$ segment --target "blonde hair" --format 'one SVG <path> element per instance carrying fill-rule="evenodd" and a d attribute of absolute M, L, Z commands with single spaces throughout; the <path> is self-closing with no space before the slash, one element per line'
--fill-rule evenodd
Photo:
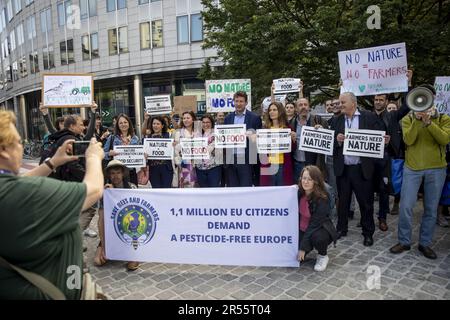
<path fill-rule="evenodd" d="M 15 127 L 16 121 L 16 117 L 13 112 L 9 111 L 0 111 L 0 147 L 5 147 L 10 145 L 14 143 L 16 138 L 13 131 L 11 129 L 11 125 L 12 123 Z"/>

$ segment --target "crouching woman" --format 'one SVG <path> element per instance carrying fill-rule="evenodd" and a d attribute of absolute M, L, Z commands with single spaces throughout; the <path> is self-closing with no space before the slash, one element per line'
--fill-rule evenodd
<path fill-rule="evenodd" d="M 330 218 L 330 209 L 328 195 L 325 187 L 323 175 L 318 167 L 309 165 L 305 167 L 301 172 L 299 184 L 299 213 L 300 217 L 299 246 L 298 261 L 304 261 L 305 255 L 314 249 L 318 250 L 318 254 L 314 270 L 317 271 L 325 271 L 329 260 L 327 253 L 328 246 L 333 242 L 335 243 L 337 238 L 337 232 Z"/>

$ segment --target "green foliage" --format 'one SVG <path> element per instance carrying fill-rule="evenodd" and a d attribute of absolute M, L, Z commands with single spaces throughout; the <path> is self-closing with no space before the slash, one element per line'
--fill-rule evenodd
<path fill-rule="evenodd" d="M 281 77 L 299 77 L 304 81 L 306 94 L 319 89 L 323 94 L 317 97 L 317 103 L 337 94 L 337 86 L 339 79 L 338 51 L 402 42 L 406 42 L 409 63 L 414 71 L 414 82 L 419 83 L 433 83 L 435 76 L 450 76 L 450 36 L 449 32 L 450 14 L 450 0 L 391 0 L 375 3 L 371 0 L 242 0 L 238 1 L 222 0 L 217 8 L 215 0 L 202 0 L 205 7 L 203 14 L 206 36 L 204 47 L 217 49 L 219 58 L 225 65 L 214 72 L 205 64 L 200 75 L 205 80 L 209 75 L 218 78 L 251 78 L 253 105 L 260 102 L 266 96 L 270 95 L 270 86 L 273 79 Z M 366 23 L 371 13 L 366 13 L 368 6 L 376 4 L 381 8 L 381 29 L 368 30 Z"/>

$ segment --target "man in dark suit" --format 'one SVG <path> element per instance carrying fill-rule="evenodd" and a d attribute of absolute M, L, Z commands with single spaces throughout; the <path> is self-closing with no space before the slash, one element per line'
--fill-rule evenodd
<path fill-rule="evenodd" d="M 227 168 L 227 187 L 245 187 L 252 186 L 253 169 L 252 165 L 257 164 L 257 153 L 255 144 L 250 145 L 251 142 L 247 138 L 247 147 L 244 149 L 228 149 L 226 162 Z M 246 109 L 248 98 L 246 93 L 242 91 L 239 91 L 234 94 L 234 102 L 235 112 L 230 113 L 225 117 L 224 124 L 245 124 L 248 133 L 248 135 L 257 133 L 255 131 L 262 128 L 262 122 L 260 117 L 256 114 Z M 250 129 L 254 132 L 248 132 Z"/>
<path fill-rule="evenodd" d="M 343 145 L 345 138 L 345 128 L 359 129 L 382 130 L 383 127 L 379 120 L 373 113 L 366 111 L 357 109 L 357 101 L 356 96 L 352 93 L 347 92 L 340 95 L 340 101 L 342 112 L 332 123 L 332 128 L 335 132 L 334 157 L 334 169 L 337 180 L 338 193 L 339 197 L 337 230 L 342 237 L 347 235 L 348 227 L 348 215 L 352 192 L 355 193 L 361 212 L 361 217 L 362 233 L 364 237 L 364 246 L 371 246 L 373 243 L 373 234 L 375 230 L 375 226 L 373 216 L 373 192 L 372 181 L 374 169 L 374 159 L 372 158 L 351 156 L 343 155 Z"/>

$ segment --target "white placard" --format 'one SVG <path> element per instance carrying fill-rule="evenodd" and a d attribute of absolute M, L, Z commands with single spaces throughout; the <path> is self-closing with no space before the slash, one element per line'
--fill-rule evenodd
<path fill-rule="evenodd" d="M 148 160 L 172 160 L 174 153 L 173 143 L 174 139 L 152 138 L 145 138 L 144 141 L 144 151 L 148 156 Z"/>
<path fill-rule="evenodd" d="M 288 93 L 299 92 L 300 86 L 300 79 L 296 78 L 279 78 L 281 79 L 276 79 L 272 81 L 275 86 L 273 93 L 274 91 L 274 94 L 284 94 Z"/>
<path fill-rule="evenodd" d="M 122 162 L 126 167 L 131 168 L 139 168 L 146 167 L 146 163 L 144 155 L 144 145 L 120 145 L 114 146 L 114 150 L 119 154 L 115 156 L 114 155 L 114 159 Z"/>
<path fill-rule="evenodd" d="M 299 144 L 299 150 L 310 152 L 323 154 L 328 155 L 333 155 L 334 139 L 334 132 L 335 131 L 321 128 L 316 130 L 314 127 L 304 126 L 302 128 Z"/>
<path fill-rule="evenodd" d="M 206 104 L 208 113 L 227 112 L 234 112 L 234 102 L 233 98 L 234 94 L 238 91 L 243 91 L 247 93 L 248 97 L 247 101 L 248 101 L 246 108 L 251 111 L 251 79 L 229 79 L 225 80 L 209 80 L 205 81 L 206 93 Z"/>
<path fill-rule="evenodd" d="M 209 159 L 210 156 L 208 150 L 208 140 L 206 137 L 202 138 L 180 138 L 181 154 L 183 160 Z"/>
<path fill-rule="evenodd" d="M 168 263 L 259 266 L 288 267 L 298 267 L 299 263 L 296 258 L 298 251 L 298 201 L 297 197 L 298 187 L 293 186 L 246 188 L 229 188 L 225 193 L 223 188 L 159 189 L 107 189 L 104 193 L 104 203 L 105 247 L 107 259 L 114 260 Z"/>
<path fill-rule="evenodd" d="M 44 74 L 42 84 L 42 97 L 43 105 L 47 107 L 72 107 L 91 106 L 93 99 L 93 76 L 88 74 Z"/>
<path fill-rule="evenodd" d="M 246 131 L 246 126 L 247 125 L 243 124 L 231 125 L 216 125 L 214 129 L 215 139 L 215 148 L 246 148 L 247 144 Z"/>
<path fill-rule="evenodd" d="M 352 92 L 357 96 L 371 95 L 396 92 L 408 92 L 407 67 L 407 57 L 405 43 L 398 43 L 396 44 L 338 52 L 340 73 L 343 84 L 341 88 L 341 93 L 346 92 Z"/>
<path fill-rule="evenodd" d="M 436 98 L 434 103 L 439 113 L 444 113 L 450 115 L 450 77 L 436 77 L 434 86 L 436 91 Z"/>
<path fill-rule="evenodd" d="M 291 129 L 258 129 L 256 133 L 257 135 L 257 147 L 258 153 L 263 154 L 268 154 L 287 153 L 291 152 Z"/>
<path fill-rule="evenodd" d="M 172 107 L 171 102 L 170 95 L 159 95 L 155 96 L 146 96 L 145 99 L 145 109 L 146 113 L 153 115 L 164 114 L 170 114 L 172 111 Z"/>
<path fill-rule="evenodd" d="M 344 155 L 374 158 L 383 158 L 384 154 L 385 138 L 384 140 L 385 131 L 372 130 L 352 129 L 345 128 L 345 136 L 343 153 Z"/>

